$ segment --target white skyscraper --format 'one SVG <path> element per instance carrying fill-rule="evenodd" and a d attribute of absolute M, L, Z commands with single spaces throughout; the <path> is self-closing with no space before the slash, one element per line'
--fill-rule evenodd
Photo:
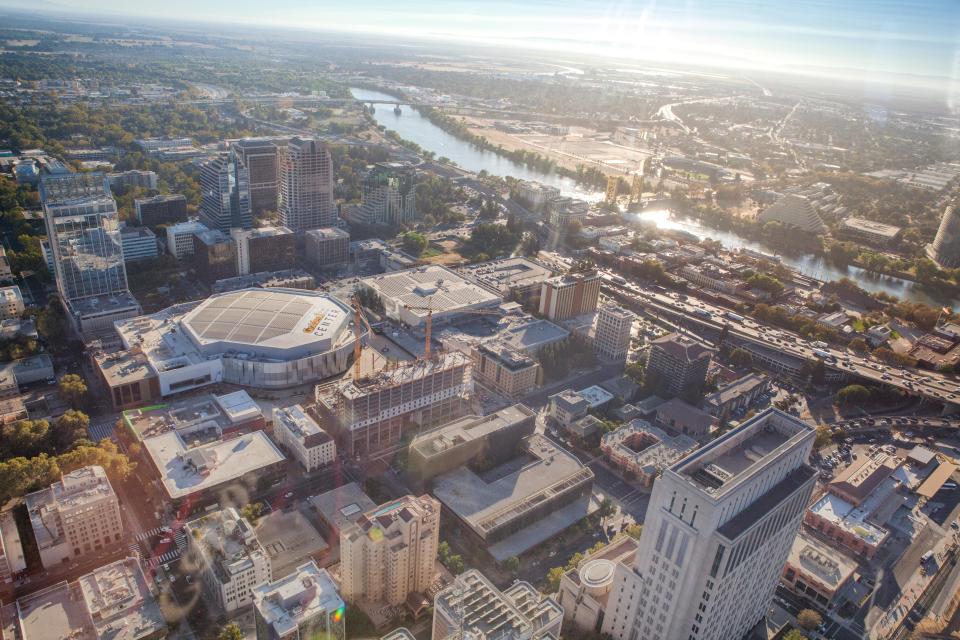
<path fill-rule="evenodd" d="M 336 226 L 336 204 L 334 198 L 334 187 L 335 179 L 329 150 L 324 143 L 311 139 L 292 138 L 284 150 L 279 164 L 279 215 L 281 224 L 296 232 L 323 227 Z"/>
<path fill-rule="evenodd" d="M 671 466 L 654 484 L 644 529 L 633 567 L 618 565 L 602 630 L 620 640 L 727 640 L 741 638 L 765 615 L 815 483 L 815 471 L 806 463 L 815 435 L 814 427 L 781 411 L 769 409 Z"/>

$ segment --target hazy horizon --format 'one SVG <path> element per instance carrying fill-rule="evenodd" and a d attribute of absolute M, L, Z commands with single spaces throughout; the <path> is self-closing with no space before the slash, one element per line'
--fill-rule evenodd
<path fill-rule="evenodd" d="M 840 4 L 822 0 L 800 3 L 785 1 L 717 0 L 582 1 L 567 3 L 557 0 L 461 2 L 454 6 L 429 0 L 401 3 L 376 0 L 356 4 L 283 0 L 266 3 L 249 0 L 171 0 L 155 4 L 132 4 L 115 0 L 53 1 L 34 7 L 118 17 L 135 16 L 184 21 L 200 21 L 429 38 L 601 55 L 608 57 L 666 63 L 699 64 L 761 70 L 846 70 L 874 76 L 901 76 L 956 81 L 960 64 L 960 12 L 951 0 L 929 0 L 917 3 L 856 0 Z"/>

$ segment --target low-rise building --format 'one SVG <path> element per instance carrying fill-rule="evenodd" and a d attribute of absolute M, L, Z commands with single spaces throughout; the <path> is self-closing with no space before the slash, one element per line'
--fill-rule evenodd
<path fill-rule="evenodd" d="M 139 225 L 153 227 L 163 224 L 170 224 L 187 220 L 187 205 L 185 196 L 178 194 L 162 194 L 149 198 L 139 198 L 134 201 L 136 219 Z"/>
<path fill-rule="evenodd" d="M 35 355 L 13 361 L 11 365 L 12 371 L 18 385 L 22 387 L 36 382 L 51 380 L 55 378 L 55 372 L 52 357 L 46 353 L 41 353 Z"/>
<path fill-rule="evenodd" d="M 757 373 L 750 373 L 722 387 L 716 391 L 704 397 L 702 405 L 705 410 L 722 422 L 727 420 L 731 414 L 744 410 L 770 389 L 770 379 L 765 375 Z"/>
<path fill-rule="evenodd" d="M 208 231 L 208 227 L 196 220 L 191 220 L 171 225 L 166 228 L 166 236 L 167 252 L 175 258 L 180 259 L 194 255 L 194 236 L 198 233 Z"/>
<path fill-rule="evenodd" d="M 519 256 L 470 265 L 461 269 L 462 272 L 483 286 L 500 295 L 504 298 L 524 303 L 539 299 L 542 283 L 553 276 L 553 272 L 548 268 L 527 258 Z"/>
<path fill-rule="evenodd" d="M 296 245 L 294 232 L 285 227 L 266 226 L 252 229 L 231 229 L 231 236 L 235 249 L 237 275 L 286 270 L 294 267 L 296 260 Z"/>
<path fill-rule="evenodd" d="M 257 640 L 283 640 L 314 637 L 345 638 L 345 605 L 338 592 L 334 582 L 326 570 L 319 568 L 314 561 L 302 565 L 284 578 L 257 586 L 254 590 L 254 610 L 257 634 Z"/>
<path fill-rule="evenodd" d="M 525 405 L 516 404 L 484 416 L 465 416 L 418 435 L 411 441 L 408 450 L 407 472 L 412 484 L 423 489 L 431 480 L 440 475 L 482 461 L 486 465 L 496 466 L 511 458 L 522 440 L 533 433 L 536 425 L 536 414 Z"/>
<path fill-rule="evenodd" d="M 322 533 L 331 546 L 339 546 L 341 530 L 348 524 L 356 521 L 366 513 L 377 506 L 356 482 L 350 482 L 310 498 L 310 504 L 315 513 Z"/>
<path fill-rule="evenodd" d="M 301 511 L 295 508 L 273 509 L 270 513 L 259 518 L 254 527 L 256 536 L 269 558 L 272 576 L 275 580 L 286 576 L 309 559 L 319 561 L 326 558 L 330 547 L 321 534 Z"/>
<path fill-rule="evenodd" d="M 841 222 L 840 229 L 841 233 L 852 238 L 881 246 L 885 246 L 894 242 L 903 230 L 896 226 L 856 217 L 848 217 Z"/>
<path fill-rule="evenodd" d="M 172 431 L 180 431 L 188 441 L 194 432 L 211 432 L 232 435 L 263 429 L 266 422 L 260 407 L 245 391 L 241 390 L 222 395 L 207 394 L 191 396 L 171 402 L 161 402 L 144 408 L 127 410 L 122 413 L 123 425 L 132 439 L 138 442 Z"/>
<path fill-rule="evenodd" d="M 479 345 L 473 352 L 473 375 L 476 382 L 485 386 L 492 391 L 514 400 L 524 397 L 536 388 L 540 369 L 540 364 L 527 354 L 515 350 L 498 341 L 492 341 Z"/>
<path fill-rule="evenodd" d="M 211 287 L 213 294 L 227 293 L 252 288 L 274 288 L 312 290 L 316 289 L 316 281 L 313 275 L 299 268 L 280 271 L 270 271 L 236 276 L 215 281 Z"/>
<path fill-rule="evenodd" d="M 469 637 L 479 640 L 492 640 L 496 638 L 509 638 L 513 640 L 544 640 L 560 638 L 564 614 L 563 608 L 552 598 L 541 594 L 528 583 L 519 580 L 502 592 L 477 570 L 472 569 L 457 576 L 452 583 L 438 593 L 435 599 L 433 623 L 431 635 L 432 640 L 458 640 Z"/>
<path fill-rule="evenodd" d="M 167 636 L 167 624 L 136 558 L 126 558 L 100 567 L 72 582 L 61 582 L 27 595 L 4 607 L 3 624 L 0 634 L 3 638 L 31 640 L 158 640 Z"/>
<path fill-rule="evenodd" d="M 221 612 L 230 613 L 253 603 L 253 588 L 272 579 L 270 561 L 251 524 L 231 507 L 210 512 L 185 524 L 188 544 L 188 559 L 199 570 L 205 591 Z"/>
<path fill-rule="evenodd" d="M 118 189 L 139 188 L 150 190 L 156 190 L 158 177 L 156 172 L 147 170 L 137 170 L 135 169 L 121 172 L 109 173 L 107 175 L 111 191 L 117 191 Z"/>
<path fill-rule="evenodd" d="M 0 287 L 0 319 L 13 319 L 20 318 L 23 314 L 25 308 L 22 293 L 18 285 L 12 285 L 14 286 Z"/>
<path fill-rule="evenodd" d="M 121 240 L 124 262 L 127 263 L 149 258 L 154 258 L 158 256 L 158 248 L 156 236 L 148 227 L 128 227 L 121 228 Z"/>
<path fill-rule="evenodd" d="M 828 492 L 818 499 L 804 514 L 804 523 L 815 531 L 856 555 L 869 559 L 873 557 L 888 536 L 888 532 L 884 529 L 867 522 L 868 514 L 841 498 Z"/>
<path fill-rule="evenodd" d="M 878 451 L 854 462 L 838 473 L 827 486 L 828 491 L 856 507 L 861 506 L 874 491 L 901 466 L 901 460 L 882 451 Z"/>
<path fill-rule="evenodd" d="M 564 530 L 590 513 L 595 507 L 591 501 L 594 473 L 573 455 L 541 435 L 533 435 L 524 439 L 521 454 L 481 475 L 467 468 L 460 468 L 435 478 L 433 493 L 460 525 L 470 541 L 487 550 L 497 562 L 521 554 Z"/>
<path fill-rule="evenodd" d="M 682 433 L 700 439 L 707 437 L 712 429 L 716 424 L 716 419 L 711 415 L 677 398 L 674 398 L 658 406 L 656 412 L 656 420 L 658 424 L 671 430 L 675 433 Z"/>
<path fill-rule="evenodd" d="M 287 448 L 308 472 L 330 464 L 336 459 L 336 449 L 334 439 L 320 427 L 318 423 L 304 411 L 300 404 L 288 407 L 273 409 L 273 433 L 278 443 Z"/>
<path fill-rule="evenodd" d="M 580 394 L 572 389 L 569 388 L 548 397 L 548 415 L 560 425 L 566 427 L 586 415 L 590 407 L 589 401 Z"/>
<path fill-rule="evenodd" d="M 834 597 L 847 583 L 858 567 L 857 561 L 834 549 L 808 534 L 800 532 L 794 541 L 780 580 L 788 588 L 799 596 L 810 600 L 825 608 L 834 604 Z"/>
<path fill-rule="evenodd" d="M 284 456 L 263 431 L 257 431 L 222 441 L 217 429 L 205 429 L 199 424 L 196 430 L 186 431 L 173 430 L 144 440 L 143 448 L 157 475 L 164 499 L 177 509 L 185 505 L 194 513 L 219 499 L 223 491 L 234 485 L 245 493 L 255 491 L 259 481 L 268 484 L 281 477 L 284 472 Z"/>
<path fill-rule="evenodd" d="M 151 403 L 161 398 L 159 378 L 150 366 L 147 357 L 140 351 L 120 351 L 118 352 L 97 352 L 93 354 L 96 370 L 109 395 L 113 410 L 122 410 Z"/>
<path fill-rule="evenodd" d="M 587 554 L 579 565 L 565 572 L 561 579 L 556 599 L 563 610 L 565 623 L 586 634 L 600 633 L 617 565 L 631 566 L 635 558 L 638 542 L 632 537 L 623 535 L 596 552 Z"/>
<path fill-rule="evenodd" d="M 328 268 L 340 266 L 349 262 L 350 236 L 346 230 L 334 227 L 325 227 L 305 231 L 305 252 L 308 263 L 320 268 Z"/>
<path fill-rule="evenodd" d="M 628 424 L 604 435 L 601 440 L 601 450 L 606 458 L 615 466 L 649 488 L 662 471 L 698 447 L 697 441 L 683 434 L 672 436 L 643 420 L 637 419 Z"/>
<path fill-rule="evenodd" d="M 87 466 L 67 474 L 49 487 L 26 495 L 25 500 L 33 531 L 43 566 L 49 569 L 78 558 L 110 548 L 120 543 L 123 533 L 123 528 L 118 499 L 102 466 Z"/>

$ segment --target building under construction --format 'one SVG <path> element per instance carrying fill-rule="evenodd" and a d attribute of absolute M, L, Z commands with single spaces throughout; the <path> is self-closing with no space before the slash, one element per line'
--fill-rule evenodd
<path fill-rule="evenodd" d="M 317 410 L 336 434 L 341 448 L 354 458 L 387 453 L 409 432 L 431 427 L 465 415 L 469 408 L 469 396 L 472 389 L 469 357 L 459 352 L 440 353 L 429 359 L 403 363 L 380 371 L 369 377 L 347 380 L 331 387 L 317 388 Z"/>

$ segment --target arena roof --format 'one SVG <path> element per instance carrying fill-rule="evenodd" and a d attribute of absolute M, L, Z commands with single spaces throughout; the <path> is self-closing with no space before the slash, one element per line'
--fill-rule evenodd
<path fill-rule="evenodd" d="M 184 316 L 181 324 L 201 348 L 220 342 L 278 348 L 296 347 L 309 343 L 326 342 L 329 348 L 349 322 L 350 312 L 346 305 L 331 297 L 310 292 L 279 289 L 247 289 L 210 297 Z"/>

